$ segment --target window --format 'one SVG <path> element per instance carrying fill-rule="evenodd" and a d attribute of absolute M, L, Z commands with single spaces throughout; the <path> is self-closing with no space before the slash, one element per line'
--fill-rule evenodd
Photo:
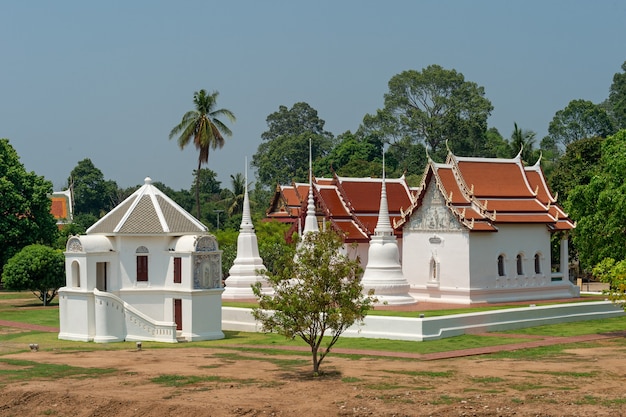
<path fill-rule="evenodd" d="M 503 255 L 499 255 L 498 258 L 497 262 L 498 270 L 498 276 L 505 276 L 505 267 L 504 262 L 505 260 Z"/>
<path fill-rule="evenodd" d="M 523 275 L 523 262 L 522 255 L 520 254 L 518 254 L 516 259 L 517 269 L 517 275 Z"/>
<path fill-rule="evenodd" d="M 182 282 L 181 273 L 181 258 L 179 257 L 175 257 L 174 260 L 174 283 L 180 283 Z"/>
<path fill-rule="evenodd" d="M 137 257 L 136 255 L 137 269 L 137 282 L 144 282 L 148 281 L 148 256 L 149 250 L 144 246 L 139 246 L 136 251 Z"/>
<path fill-rule="evenodd" d="M 535 274 L 541 274 L 541 262 L 540 255 L 538 252 L 534 257 L 534 264 Z"/>

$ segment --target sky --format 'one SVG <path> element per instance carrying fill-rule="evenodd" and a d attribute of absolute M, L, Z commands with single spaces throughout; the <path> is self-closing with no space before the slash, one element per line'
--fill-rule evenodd
<path fill-rule="evenodd" d="M 462 73 L 466 80 L 482 86 L 494 109 L 487 123 L 509 139 L 515 121 L 521 129 L 534 131 L 540 141 L 555 113 L 577 98 L 599 103 L 607 99 L 612 79 L 626 59 L 626 3 L 621 0 L 588 1 L 574 0 L 472 0 L 412 0 L 218 1 L 148 1 L 114 0 L 101 2 L 32 0 L 0 3 L 0 138 L 8 138 L 25 167 L 52 182 L 55 190 L 66 188 L 70 172 L 82 159 L 89 158 L 108 180 L 115 180 L 119 187 L 139 186 L 147 176 L 174 189 L 191 189 L 198 157 L 193 145 L 183 151 L 167 136 L 186 111 L 193 109 L 193 93 L 201 89 L 219 92 L 217 107 L 232 110 L 238 121 L 228 124 L 233 133 L 223 148 L 211 152 L 207 167 L 215 171 L 223 187 L 230 187 L 230 176 L 245 171 L 267 128 L 266 117 L 283 105 L 291 108 L 295 102 L 307 102 L 326 123 L 325 129 L 335 135 L 357 130 L 364 116 L 383 107 L 388 81 L 395 75 L 410 69 L 419 71 L 434 64 Z"/>

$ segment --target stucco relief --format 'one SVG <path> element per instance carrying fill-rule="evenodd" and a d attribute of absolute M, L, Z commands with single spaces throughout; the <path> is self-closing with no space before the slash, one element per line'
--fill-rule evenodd
<path fill-rule="evenodd" d="M 197 239 L 196 246 L 196 252 L 209 252 L 216 251 L 218 247 L 216 239 L 212 236 L 202 236 Z"/>
<path fill-rule="evenodd" d="M 440 192 L 433 183 L 431 183 L 424 198 L 424 203 L 412 218 L 409 224 L 410 231 L 459 231 L 463 229 L 458 220 L 450 213 Z"/>
<path fill-rule="evenodd" d="M 194 256 L 194 289 L 206 289 L 221 288 L 222 277 L 221 262 L 221 253 L 219 252 L 214 253 L 198 254 Z"/>
<path fill-rule="evenodd" d="M 68 252 L 83 252 L 83 248 L 81 243 L 79 239 L 75 237 L 73 237 L 68 240 L 67 247 Z"/>

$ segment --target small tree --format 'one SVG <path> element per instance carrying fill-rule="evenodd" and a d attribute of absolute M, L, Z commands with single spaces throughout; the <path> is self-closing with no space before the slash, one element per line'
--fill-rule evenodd
<path fill-rule="evenodd" d="M 360 278 L 362 271 L 358 259 L 352 259 L 340 252 L 343 244 L 341 237 L 336 231 L 326 231 L 306 234 L 294 258 L 285 259 L 283 267 L 275 273 L 264 271 L 274 291 L 274 295 L 262 295 L 260 282 L 253 286 L 253 290 L 259 301 L 259 307 L 253 310 L 253 317 L 261 322 L 265 331 L 277 332 L 288 338 L 301 337 L 311 348 L 314 375 L 318 375 L 321 363 L 344 331 L 356 322 L 362 323 L 374 300 L 371 296 L 364 296 Z M 324 336 L 329 336 L 325 349 L 320 349 Z"/>
<path fill-rule="evenodd" d="M 2 276 L 3 283 L 6 289 L 19 291 L 26 290 L 32 291 L 43 303 L 46 307 L 56 297 L 58 289 L 65 284 L 65 259 L 62 251 L 44 245 L 34 244 L 25 247 L 10 259 L 5 266 Z"/>
<path fill-rule="evenodd" d="M 625 309 L 626 309 L 626 260 L 617 261 L 612 258 L 605 258 L 593 268 L 593 274 L 602 282 L 609 283 L 609 289 L 607 292 L 609 299 L 614 303 Z"/>

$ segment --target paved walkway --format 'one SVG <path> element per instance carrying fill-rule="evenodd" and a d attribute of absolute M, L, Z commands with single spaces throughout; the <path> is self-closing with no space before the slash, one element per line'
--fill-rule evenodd
<path fill-rule="evenodd" d="M 488 354 L 504 351 L 510 351 L 561 344 L 580 343 L 626 337 L 626 331 L 565 337 L 523 335 L 495 333 L 480 333 L 476 335 L 489 336 L 500 336 L 508 338 L 536 339 L 529 341 L 524 341 L 517 343 L 482 347 L 425 354 L 357 349 L 333 348 L 331 352 L 342 354 L 351 354 L 368 356 L 391 357 L 425 360 L 437 360 Z M 58 333 L 60 329 L 53 327 L 36 325 L 25 323 L 0 320 L 0 326 L 29 330 Z M 229 345 L 235 348 L 262 349 L 271 349 L 295 351 L 310 351 L 309 346 L 284 346 L 262 345 Z M 220 347 L 228 347 L 228 345 L 220 345 Z"/>

